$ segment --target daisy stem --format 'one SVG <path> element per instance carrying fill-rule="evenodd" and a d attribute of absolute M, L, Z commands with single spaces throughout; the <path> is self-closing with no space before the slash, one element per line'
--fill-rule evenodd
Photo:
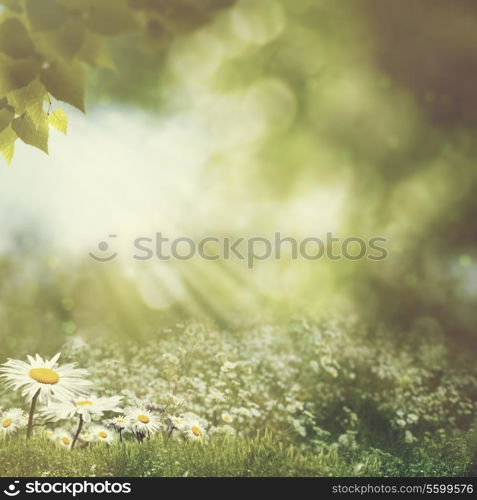
<path fill-rule="evenodd" d="M 167 444 L 174 430 L 174 425 L 171 424 L 168 430 L 168 431 L 166 439 L 166 444 Z"/>
<path fill-rule="evenodd" d="M 41 389 L 38 389 L 38 390 L 35 394 L 32 399 L 29 417 L 27 431 L 27 438 L 28 440 L 31 436 L 33 427 L 33 418 L 35 410 L 37 400 L 40 394 Z"/>
<path fill-rule="evenodd" d="M 78 427 L 72 442 L 71 446 L 71 450 L 73 450 L 81 432 L 83 425 L 83 417 L 84 416 L 80 415 Z"/>

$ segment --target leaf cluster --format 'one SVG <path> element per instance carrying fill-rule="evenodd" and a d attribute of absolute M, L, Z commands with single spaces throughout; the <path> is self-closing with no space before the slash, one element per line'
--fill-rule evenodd
<path fill-rule="evenodd" d="M 66 134 L 67 128 L 67 117 L 65 112 L 56 106 L 56 101 L 61 101 L 85 112 L 85 82 L 87 69 L 101 67 L 114 70 L 115 65 L 107 47 L 107 38 L 136 32 L 142 40 L 144 47 L 164 49 L 164 40 L 169 40 L 175 35 L 195 29 L 207 22 L 211 12 L 230 5 L 236 0 L 203 0 L 200 4 L 187 0 L 0 0 L 1 11 L 0 16 L 0 151 L 9 164 L 12 159 L 17 138 L 48 153 L 49 127 L 54 127 Z"/>

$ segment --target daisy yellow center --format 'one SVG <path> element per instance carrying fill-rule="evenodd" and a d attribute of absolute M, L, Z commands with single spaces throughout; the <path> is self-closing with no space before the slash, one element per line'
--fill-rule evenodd
<path fill-rule="evenodd" d="M 64 437 L 63 436 L 62 441 L 64 445 L 69 445 L 70 443 L 70 439 L 68 437 Z"/>
<path fill-rule="evenodd" d="M 81 407 L 82 406 L 93 405 L 93 402 L 91 401 L 86 400 L 84 401 L 78 401 L 77 400 L 76 405 Z"/>
<path fill-rule="evenodd" d="M 197 426 L 192 426 L 191 429 L 192 433 L 196 436 L 200 436 L 202 434 L 201 429 Z"/>
<path fill-rule="evenodd" d="M 116 422 L 118 424 L 124 424 L 125 422 L 125 420 L 121 419 L 117 419 Z"/>
<path fill-rule="evenodd" d="M 103 439 L 107 438 L 108 436 L 108 434 L 106 432 L 102 431 L 101 430 L 98 434 L 99 437 Z"/>
<path fill-rule="evenodd" d="M 138 421 L 144 424 L 148 424 L 150 422 L 150 418 L 146 415 L 140 414 L 142 415 L 138 415 L 137 418 Z"/>
<path fill-rule="evenodd" d="M 9 418 L 6 418 L 2 423 L 2 427 L 6 429 L 7 428 L 13 423 L 13 419 Z"/>
<path fill-rule="evenodd" d="M 47 368 L 33 368 L 28 372 L 28 376 L 34 380 L 42 384 L 54 385 L 58 383 L 60 379 L 59 374 L 55 371 L 51 369 Z"/>

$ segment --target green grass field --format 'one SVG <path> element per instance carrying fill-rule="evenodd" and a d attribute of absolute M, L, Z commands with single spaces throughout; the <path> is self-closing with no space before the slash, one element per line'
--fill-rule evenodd
<path fill-rule="evenodd" d="M 269 436 L 259 438 L 217 440 L 206 444 L 194 443 L 184 443 L 159 437 L 143 443 L 127 442 L 117 446 L 96 445 L 72 451 L 60 450 L 44 439 L 36 438 L 28 442 L 20 438 L 9 440 L 0 445 L 0 460 L 2 464 L 2 475 L 15 477 L 30 476 L 40 477 L 57 476 L 77 477 L 86 476 L 139 477 L 147 476 L 175 477 L 284 476 L 373 476 L 465 476 L 471 471 L 471 457 L 469 450 L 457 449 L 457 444 L 462 445 L 464 440 L 463 436 L 457 441 L 427 448 L 417 446 L 399 450 L 402 456 L 396 456 L 377 450 L 356 450 L 352 452 L 344 452 L 334 449 L 318 454 L 298 451 L 295 446 L 285 446 Z"/>

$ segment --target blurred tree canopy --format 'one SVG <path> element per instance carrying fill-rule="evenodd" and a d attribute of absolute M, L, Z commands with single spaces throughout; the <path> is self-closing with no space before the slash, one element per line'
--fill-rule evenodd
<path fill-rule="evenodd" d="M 143 47 L 163 49 L 175 35 L 189 32 L 206 23 L 214 11 L 233 4 L 235 0 L 205 0 L 200 3 L 182 0 L 6 0 L 1 2 L 0 46 L 0 151 L 8 162 L 12 161 L 15 141 L 19 138 L 27 144 L 48 152 L 48 131 L 50 124 L 66 134 L 66 116 L 63 110 L 52 111 L 53 99 L 65 102 L 81 110 L 85 110 L 85 66 L 115 68 L 106 44 L 106 38 L 135 32 L 139 36 Z"/>

